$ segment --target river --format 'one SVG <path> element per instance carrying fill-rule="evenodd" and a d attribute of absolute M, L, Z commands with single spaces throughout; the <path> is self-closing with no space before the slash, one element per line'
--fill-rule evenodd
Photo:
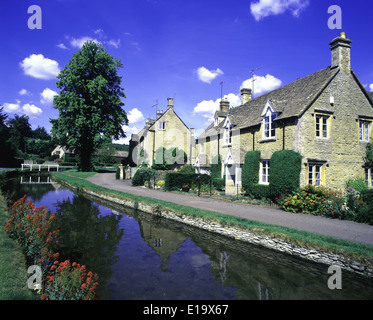
<path fill-rule="evenodd" d="M 182 224 L 135 210 L 97 202 L 58 184 L 50 184 L 47 175 L 36 176 L 26 176 L 14 178 L 2 187 L 4 191 L 9 190 L 9 197 L 16 200 L 26 194 L 38 206 L 46 206 L 58 215 L 63 243 L 60 252 L 62 259 L 69 259 L 86 265 L 87 269 L 99 274 L 100 282 L 98 293 L 99 298 L 105 300 L 264 300 L 320 299 L 324 300 L 355 299 L 373 299 L 373 280 L 344 271 L 342 273 L 342 289 L 328 289 L 328 279 L 331 275 L 327 273 L 328 266 L 313 263 L 253 245 L 234 240 Z"/>

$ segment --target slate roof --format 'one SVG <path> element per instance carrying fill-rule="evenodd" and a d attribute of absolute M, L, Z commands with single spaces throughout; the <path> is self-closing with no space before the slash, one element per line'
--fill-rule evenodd
<path fill-rule="evenodd" d="M 339 71 L 339 68 L 332 68 L 328 67 L 319 71 L 297 80 L 249 101 L 244 104 L 229 110 L 228 117 L 232 125 L 236 127 L 243 128 L 258 125 L 262 122 L 261 114 L 268 100 L 278 115 L 277 120 L 301 116 L 320 94 L 326 86 L 336 75 Z M 224 121 L 214 128 L 213 122 L 198 138 L 198 139 L 215 134 L 221 129 Z"/>

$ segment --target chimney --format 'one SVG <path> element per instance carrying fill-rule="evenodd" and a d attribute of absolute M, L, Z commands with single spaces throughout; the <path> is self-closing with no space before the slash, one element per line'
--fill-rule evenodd
<path fill-rule="evenodd" d="M 350 50 L 351 48 L 350 43 L 353 41 L 348 39 L 347 40 L 345 32 L 342 32 L 339 37 L 336 38 L 331 41 L 329 45 L 331 46 L 331 68 L 334 68 L 338 67 L 343 71 L 347 71 L 348 73 L 351 69 L 351 63 Z"/>
<path fill-rule="evenodd" d="M 157 113 L 157 120 L 161 115 L 162 117 L 163 111 L 162 110 L 158 110 Z"/>
<path fill-rule="evenodd" d="M 251 90 L 251 89 L 246 88 L 242 88 L 240 92 L 241 94 L 241 104 L 244 104 L 252 99 Z"/>
<path fill-rule="evenodd" d="M 168 103 L 167 108 L 173 108 L 173 98 L 167 98 Z"/>
<path fill-rule="evenodd" d="M 228 112 L 229 110 L 229 105 L 230 105 L 229 101 L 225 98 L 223 98 L 220 102 L 220 112 Z"/>

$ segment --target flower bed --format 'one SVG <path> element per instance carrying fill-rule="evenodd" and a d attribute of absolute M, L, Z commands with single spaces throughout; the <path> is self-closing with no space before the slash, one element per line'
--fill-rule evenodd
<path fill-rule="evenodd" d="M 297 213 L 309 213 L 326 216 L 332 218 L 351 220 L 360 222 L 360 215 L 364 213 L 369 209 L 366 203 L 359 193 L 351 188 L 347 188 L 346 192 L 329 190 L 325 188 L 308 185 L 293 192 L 290 195 L 277 199 L 278 204 L 286 211 Z"/>
<path fill-rule="evenodd" d="M 74 262 L 71 265 L 69 260 L 62 262 L 58 262 L 59 254 L 57 250 L 60 240 L 59 236 L 60 230 L 56 222 L 57 216 L 53 213 L 49 212 L 46 207 L 36 207 L 31 200 L 26 201 L 26 194 L 22 198 L 13 203 L 9 201 L 11 217 L 5 227 L 5 230 L 10 237 L 18 241 L 21 245 L 29 261 L 40 267 L 42 271 L 42 284 L 38 291 L 42 299 L 55 300 L 68 300 L 93 299 L 98 285 L 98 276 L 90 272 L 87 273 L 85 266 L 81 266 Z"/>

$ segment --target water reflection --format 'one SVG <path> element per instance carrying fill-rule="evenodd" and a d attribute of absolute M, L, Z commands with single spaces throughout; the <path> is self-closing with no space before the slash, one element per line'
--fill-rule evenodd
<path fill-rule="evenodd" d="M 27 194 L 39 205 L 47 205 L 51 211 L 56 212 L 61 225 L 63 244 L 60 249 L 62 255 L 69 259 L 78 261 L 100 275 L 100 299 L 194 299 L 219 299 L 223 300 L 242 299 L 268 300 L 273 299 L 373 299 L 373 281 L 343 271 L 343 290 L 330 290 L 327 285 L 328 277 L 326 266 L 311 263 L 266 249 L 234 240 L 182 224 L 123 207 L 110 205 L 97 199 L 76 195 L 67 189 L 50 185 L 21 185 L 18 177 L 16 182 L 11 183 L 14 198 Z"/>

